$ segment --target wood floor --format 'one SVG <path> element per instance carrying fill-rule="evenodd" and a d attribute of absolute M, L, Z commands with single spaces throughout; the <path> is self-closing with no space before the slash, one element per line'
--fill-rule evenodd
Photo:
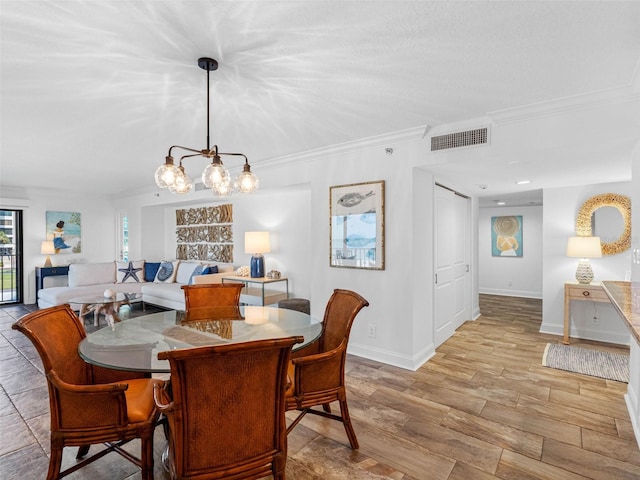
<path fill-rule="evenodd" d="M 559 342 L 561 337 L 538 334 L 541 318 L 541 300 L 481 295 L 481 318 L 463 325 L 454 336 L 437 349 L 437 355 L 415 373 L 349 355 L 347 379 L 350 410 L 361 449 L 352 452 L 341 424 L 310 415 L 289 435 L 287 478 L 291 480 L 340 479 L 450 480 L 491 479 L 640 479 L 640 455 L 623 398 L 627 384 L 541 367 L 541 359 L 546 342 Z M 34 352 L 9 328 L 19 309 L 1 309 L 0 314 L 0 387 L 0 479 L 33 479 L 45 477 L 48 447 L 47 435 L 48 421 L 46 387 L 40 372 L 33 373 Z M 139 479 L 137 470 L 113 453 L 68 478 L 73 479 Z M 168 478 L 158 463 L 164 440 L 161 430 L 156 431 L 156 479 Z M 628 348 L 591 342 L 572 342 L 586 347 L 628 353 Z M 73 462 L 73 451 L 67 452 L 65 462 Z"/>

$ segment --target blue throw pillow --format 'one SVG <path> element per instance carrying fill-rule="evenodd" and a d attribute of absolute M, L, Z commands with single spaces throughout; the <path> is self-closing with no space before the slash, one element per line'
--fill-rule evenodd
<path fill-rule="evenodd" d="M 203 275 L 218 273 L 218 266 L 216 265 L 212 266 L 206 266 L 201 273 Z"/>
<path fill-rule="evenodd" d="M 194 276 L 198 275 L 202 275 L 203 269 L 204 267 L 201 265 L 197 265 L 199 266 L 196 266 L 191 275 L 189 281 L 189 285 L 195 284 L 194 283 Z"/>
<path fill-rule="evenodd" d="M 144 265 L 144 280 L 147 282 L 153 282 L 156 276 L 158 270 L 160 266 L 160 262 L 155 263 L 145 262 Z"/>

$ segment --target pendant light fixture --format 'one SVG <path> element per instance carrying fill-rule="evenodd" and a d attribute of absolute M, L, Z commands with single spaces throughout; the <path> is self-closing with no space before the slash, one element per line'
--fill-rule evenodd
<path fill-rule="evenodd" d="M 193 190 L 193 181 L 186 173 L 182 164 L 184 159 L 195 157 L 204 157 L 212 161 L 205 169 L 202 174 L 202 180 L 205 186 L 211 189 L 215 196 L 224 197 L 230 195 L 234 190 L 243 193 L 253 193 L 259 188 L 259 178 L 252 172 L 246 156 L 240 153 L 219 153 L 217 145 L 210 146 L 210 72 L 218 69 L 218 62 L 211 58 L 203 57 L 198 60 L 198 66 L 207 72 L 207 130 L 206 149 L 199 150 L 176 145 L 170 147 L 164 164 L 158 167 L 155 173 L 155 181 L 158 187 L 165 188 L 176 194 L 184 194 Z M 230 173 L 225 167 L 220 156 L 239 156 L 244 158 L 243 171 L 238 175 L 232 185 Z M 178 166 L 175 165 L 172 153 L 173 148 L 185 150 L 192 153 L 184 155 L 180 158 Z"/>

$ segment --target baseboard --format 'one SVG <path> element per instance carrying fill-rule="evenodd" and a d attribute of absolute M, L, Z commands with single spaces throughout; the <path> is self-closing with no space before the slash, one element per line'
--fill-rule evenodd
<path fill-rule="evenodd" d="M 600 342 L 617 344 L 622 345 L 629 345 L 630 338 L 629 334 L 615 332 L 582 330 L 579 332 L 571 330 L 569 334 L 570 338 L 588 340 Z M 562 325 L 546 325 L 540 328 L 539 333 L 563 336 L 564 334 L 564 330 Z"/>
<path fill-rule="evenodd" d="M 516 290 L 493 289 L 487 288 L 479 288 L 479 294 L 495 295 L 500 296 L 518 297 L 539 299 L 543 298 L 541 292 L 522 291 Z"/>
<path fill-rule="evenodd" d="M 386 364 L 394 366 L 408 370 L 415 371 L 436 354 L 432 344 L 424 349 L 413 357 L 404 355 L 400 355 L 395 352 L 370 347 L 370 346 L 359 344 L 354 342 L 350 342 L 347 349 L 347 353 L 364 358 Z"/>

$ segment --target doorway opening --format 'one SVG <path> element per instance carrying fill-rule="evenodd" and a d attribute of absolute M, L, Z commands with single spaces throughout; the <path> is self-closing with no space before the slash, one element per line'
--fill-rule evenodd
<path fill-rule="evenodd" d="M 23 303 L 23 266 L 22 243 L 22 210 L 10 210 L 2 209 L 0 212 L 0 304 Z"/>

